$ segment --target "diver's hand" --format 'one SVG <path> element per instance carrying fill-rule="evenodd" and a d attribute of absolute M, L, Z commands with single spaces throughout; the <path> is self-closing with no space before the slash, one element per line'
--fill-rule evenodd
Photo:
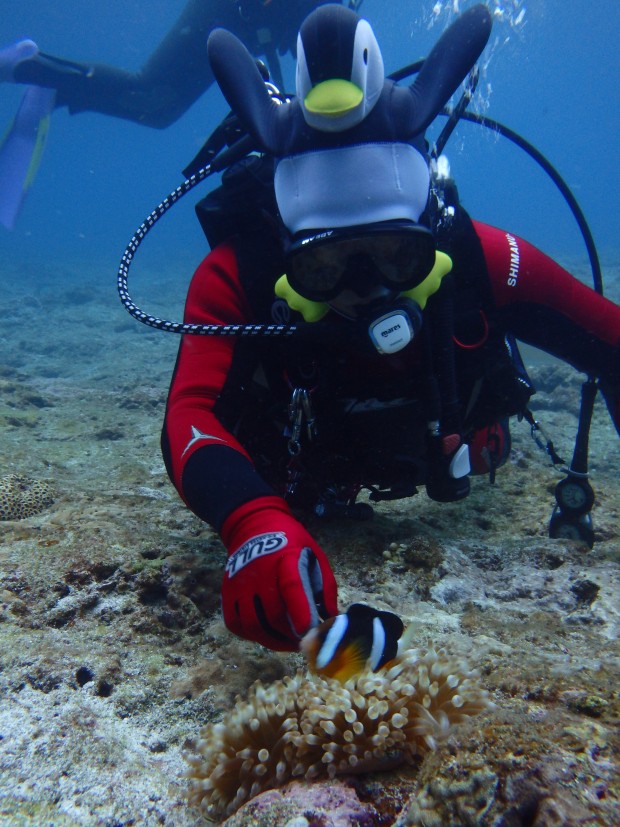
<path fill-rule="evenodd" d="M 298 649 L 300 639 L 322 620 L 337 614 L 337 585 L 325 553 L 294 517 L 283 500 L 275 496 L 256 499 L 236 509 L 226 520 L 222 529 L 222 539 L 229 552 L 222 587 L 222 607 L 226 627 L 235 634 L 275 650 L 293 651 Z"/>

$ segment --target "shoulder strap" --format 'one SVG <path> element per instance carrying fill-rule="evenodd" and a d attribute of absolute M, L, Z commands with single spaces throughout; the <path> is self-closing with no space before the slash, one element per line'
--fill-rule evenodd
<path fill-rule="evenodd" d="M 211 192 L 196 205 L 196 213 L 211 249 L 241 232 L 248 233 L 269 228 L 272 232 L 278 221 L 278 214 L 273 185 L 274 161 L 271 156 L 262 156 L 252 155 L 243 159 L 226 170 L 223 175 L 221 185 Z"/>

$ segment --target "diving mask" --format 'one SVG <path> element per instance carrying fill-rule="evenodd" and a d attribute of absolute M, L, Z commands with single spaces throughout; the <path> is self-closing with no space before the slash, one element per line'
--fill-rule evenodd
<path fill-rule="evenodd" d="M 375 224 L 326 230 L 293 241 L 287 253 L 287 277 L 290 285 L 298 294 L 313 301 L 328 302 L 347 289 L 355 291 L 361 279 L 371 278 L 376 284 L 397 292 L 410 290 L 422 282 L 433 268 L 435 261 L 435 241 L 431 231 L 420 225 L 405 221 L 390 221 Z"/>

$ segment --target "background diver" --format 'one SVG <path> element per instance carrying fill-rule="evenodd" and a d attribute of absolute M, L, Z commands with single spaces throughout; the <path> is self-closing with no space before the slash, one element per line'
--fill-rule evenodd
<path fill-rule="evenodd" d="M 12 230 L 26 190 L 30 186 L 39 164 L 48 129 L 49 117 L 55 108 L 67 107 L 71 114 L 92 111 L 132 121 L 142 125 L 162 129 L 177 121 L 211 86 L 214 78 L 208 59 L 206 46 L 209 34 L 218 26 L 237 34 L 253 55 L 266 60 L 270 74 L 280 88 L 284 88 L 279 58 L 288 53 L 294 54 L 298 27 L 309 12 L 327 0 L 188 0 L 177 21 L 139 71 L 133 72 L 106 64 L 77 62 L 40 51 L 36 42 L 26 39 L 0 49 L 0 80 L 28 85 L 12 127 L 0 149 L 0 222 Z M 353 0 L 349 5 L 358 7 L 362 0 Z"/>

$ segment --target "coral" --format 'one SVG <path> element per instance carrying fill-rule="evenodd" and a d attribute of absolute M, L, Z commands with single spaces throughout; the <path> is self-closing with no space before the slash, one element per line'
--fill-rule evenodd
<path fill-rule="evenodd" d="M 413 761 L 414 757 L 436 747 L 452 730 L 453 725 L 491 706 L 487 692 L 478 686 L 477 676 L 461 661 L 450 657 L 443 651 L 409 649 L 379 673 L 363 672 L 343 684 L 301 671 L 265 687 L 259 680 L 251 687 L 247 699 L 239 699 L 229 717 L 223 722 L 207 725 L 187 758 L 190 764 L 190 800 L 209 816 L 229 814 L 260 792 L 282 785 L 293 778 L 312 779 L 350 773 L 384 770 Z"/>
<path fill-rule="evenodd" d="M 15 520 L 20 520 L 36 514 L 43 510 L 54 502 L 55 494 L 53 487 L 49 482 L 41 480 L 35 480 L 22 475 L 10 474 L 0 478 L 0 521 Z"/>
<path fill-rule="evenodd" d="M 472 721 L 462 727 L 458 744 L 450 744 L 448 749 L 428 756 L 417 777 L 416 790 L 396 820 L 395 827 L 442 827 L 446 825 L 467 825 L 471 827 L 486 827 L 529 824 L 538 827 L 592 827 L 598 825 L 620 824 L 620 806 L 617 795 L 617 726 L 607 727 L 588 720 L 583 722 L 559 709 L 534 717 L 527 711 L 508 701 L 494 716 L 492 722 L 478 727 Z"/>

